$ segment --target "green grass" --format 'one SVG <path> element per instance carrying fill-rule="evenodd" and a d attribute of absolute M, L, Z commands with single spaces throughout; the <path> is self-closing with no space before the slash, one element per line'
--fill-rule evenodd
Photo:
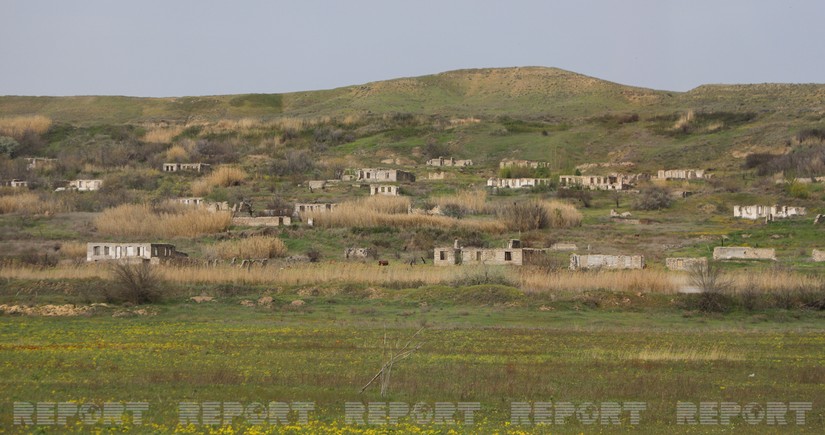
<path fill-rule="evenodd" d="M 317 407 L 310 419 L 324 427 L 341 425 L 345 401 L 454 402 L 481 402 L 483 420 L 475 430 L 504 429 L 512 401 L 643 401 L 649 403 L 637 430 L 643 433 L 694 433 L 674 426 L 676 401 L 732 401 L 736 402 L 811 401 L 815 404 L 804 429 L 813 433 L 825 428 L 822 345 L 822 316 L 809 313 L 734 314 L 726 317 L 690 316 L 659 308 L 619 312 L 560 304 L 552 311 L 542 311 L 533 306 L 509 306 L 515 296 L 503 289 L 487 301 L 462 301 L 460 294 L 434 288 L 399 294 L 397 301 L 305 296 L 307 306 L 290 309 L 288 295 L 277 296 L 274 308 L 239 306 L 240 296 L 219 298 L 218 302 L 198 304 L 183 301 L 152 307 L 158 316 L 113 318 L 108 313 L 78 318 L 4 317 L 0 325 L 2 392 L 2 425 L 10 427 L 10 404 L 15 401 L 148 401 L 151 408 L 144 418 L 154 426 L 135 427 L 140 431 L 169 430 L 177 424 L 177 403 L 183 401 L 314 401 Z M 382 398 L 374 387 L 363 394 L 357 393 L 380 366 L 383 336 L 403 341 L 424 324 L 421 350 L 395 367 L 388 397 Z M 552 428 L 568 434 L 593 429 L 571 420 L 565 427 Z M 737 431 L 760 433 L 768 428 L 736 422 Z M 663 359 L 644 359 L 647 354 L 661 354 Z M 679 357 L 690 350 L 699 358 Z M 731 427 L 706 428 L 714 433 Z"/>

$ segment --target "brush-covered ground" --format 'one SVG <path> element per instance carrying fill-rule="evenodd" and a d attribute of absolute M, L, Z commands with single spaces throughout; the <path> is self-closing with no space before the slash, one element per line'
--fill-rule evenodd
<path fill-rule="evenodd" d="M 792 309 L 734 310 L 725 314 L 703 314 L 691 309 L 689 296 L 600 292 L 566 296 L 526 295 L 514 288 L 500 285 L 380 289 L 352 286 L 272 289 L 265 286 L 225 286 L 210 300 L 189 298 L 203 289 L 189 286 L 164 303 L 137 307 L 98 305 L 81 315 L 68 317 L 4 316 L 0 325 L 2 426 L 13 432 L 33 429 L 11 426 L 12 403 L 47 401 L 88 403 L 119 402 L 149 402 L 142 426 L 126 422 L 116 429 L 138 432 L 289 433 L 563 433 L 764 433 L 768 432 L 821 433 L 825 426 L 825 370 L 822 311 Z M 227 426 L 179 426 L 179 402 L 315 403 L 307 424 L 296 424 L 297 414 L 289 414 L 290 425 L 256 425 L 237 417 Z M 734 402 L 738 404 L 777 402 L 813 402 L 803 425 L 796 424 L 792 413 L 787 414 L 788 427 L 769 426 L 766 420 L 752 425 L 740 416 L 723 425 L 677 425 L 676 402 Z M 619 425 L 586 424 L 575 416 L 566 418 L 563 425 L 510 425 L 512 402 L 546 402 L 561 403 L 646 402 L 638 425 L 632 425 L 624 412 Z M 455 415 L 456 425 L 420 424 L 406 417 L 391 425 L 346 424 L 345 402 L 404 402 L 411 406 L 420 402 L 479 402 L 472 426 L 465 424 L 461 413 Z M 378 382 L 360 393 L 393 351 L 410 341 L 420 349 L 394 365 L 385 396 L 381 396 Z M 103 425 L 87 426 L 70 417 L 67 426 L 37 426 L 44 433 L 107 430 Z M 72 300 L 66 290 L 43 290 L 35 297 L 40 303 Z"/>

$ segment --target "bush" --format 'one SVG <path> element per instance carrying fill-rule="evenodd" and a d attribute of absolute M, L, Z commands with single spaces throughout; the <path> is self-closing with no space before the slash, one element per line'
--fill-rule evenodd
<path fill-rule="evenodd" d="M 702 292 L 697 295 L 689 295 L 688 300 L 694 309 L 704 312 L 726 312 L 731 310 L 735 304 L 735 300 L 728 294 L 732 285 L 731 281 L 724 276 L 719 268 L 712 263 L 705 264 L 697 264 L 688 271 L 688 283 Z"/>
<path fill-rule="evenodd" d="M 567 228 L 581 225 L 582 214 L 571 205 L 557 201 L 530 200 L 522 202 L 515 202 L 511 205 L 499 208 L 499 216 L 508 226 L 512 231 L 525 231 L 549 228 Z"/>
<path fill-rule="evenodd" d="M 656 210 L 669 208 L 672 202 L 672 198 L 669 191 L 662 187 L 656 186 L 652 186 L 642 190 L 633 202 L 633 208 L 637 210 Z"/>
<path fill-rule="evenodd" d="M 112 272 L 113 284 L 107 293 L 106 297 L 108 303 L 129 303 L 136 304 L 155 303 L 160 301 L 162 296 L 161 287 L 162 282 L 159 273 L 147 263 L 132 264 L 124 263 L 117 263 L 112 265 Z"/>

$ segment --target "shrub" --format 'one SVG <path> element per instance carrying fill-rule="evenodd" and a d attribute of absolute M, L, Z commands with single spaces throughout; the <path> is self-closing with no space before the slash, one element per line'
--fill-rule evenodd
<path fill-rule="evenodd" d="M 633 202 L 633 208 L 637 210 L 657 210 L 670 207 L 672 200 L 669 192 L 666 188 L 658 186 L 651 186 L 641 190 L 641 191 Z"/>
<path fill-rule="evenodd" d="M 11 137 L 7 136 L 0 136 L 0 154 L 3 154 L 7 156 L 11 156 L 17 149 L 20 145 L 17 140 Z"/>
<path fill-rule="evenodd" d="M 132 264 L 126 263 L 114 263 L 111 268 L 113 284 L 107 293 L 106 297 L 108 302 L 113 303 L 122 303 L 126 302 L 134 304 L 142 304 L 159 302 L 162 296 L 161 287 L 162 282 L 159 273 L 147 263 Z"/>
<path fill-rule="evenodd" d="M 724 276 L 719 268 L 712 263 L 696 264 L 688 271 L 688 282 L 694 287 L 702 292 L 697 295 L 689 295 L 689 303 L 696 309 L 703 312 L 725 312 L 730 311 L 735 303 L 735 301 L 729 294 L 732 286 L 732 282 L 728 278 Z"/>
<path fill-rule="evenodd" d="M 39 135 L 48 131 L 52 124 L 51 120 L 44 116 L 36 115 L 34 116 L 20 116 L 5 118 L 0 118 L 0 136 L 10 136 L 16 139 L 22 139 L 27 132 L 33 132 Z"/>
<path fill-rule="evenodd" d="M 567 228 L 581 225 L 582 214 L 571 205 L 557 201 L 529 200 L 531 201 L 515 202 L 511 205 L 500 207 L 498 214 L 511 230 L 518 231 L 525 231 L 549 228 Z"/>

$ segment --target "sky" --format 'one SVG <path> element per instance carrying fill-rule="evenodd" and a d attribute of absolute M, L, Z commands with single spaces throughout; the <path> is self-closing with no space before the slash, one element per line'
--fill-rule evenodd
<path fill-rule="evenodd" d="M 555 67 L 622 84 L 682 92 L 707 83 L 825 83 L 825 0 L 501 0 L 226 0 L 0 0 L 0 95 L 123 95 L 152 97 L 249 93 L 279 93 L 333 88 L 395 78 L 418 76 L 465 68 L 532 66 Z"/>

